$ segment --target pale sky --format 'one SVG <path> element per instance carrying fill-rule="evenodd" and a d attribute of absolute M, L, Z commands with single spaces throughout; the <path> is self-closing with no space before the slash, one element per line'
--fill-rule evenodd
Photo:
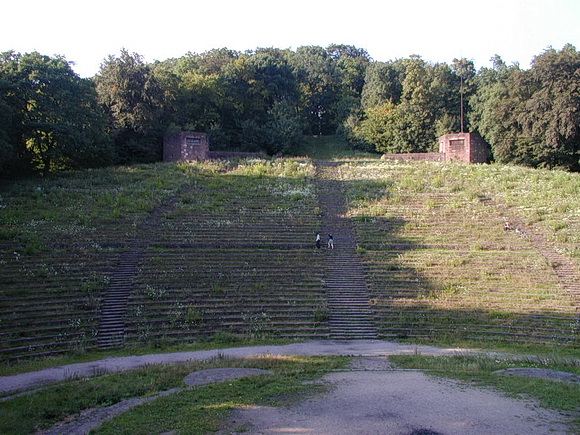
<path fill-rule="evenodd" d="M 46 55 L 63 55 L 75 64 L 74 69 L 82 78 L 96 75 L 102 62 L 108 55 L 118 55 L 122 47 L 142 55 L 147 62 L 183 56 L 188 52 L 199 53 L 215 48 L 225 47 L 241 51 L 264 47 L 288 48 L 293 49 L 305 45 L 327 46 L 333 43 L 353 45 L 366 49 L 375 61 L 388 61 L 417 54 L 427 61 L 449 63 L 455 58 L 463 57 L 474 60 L 477 68 L 491 65 L 489 59 L 498 53 L 508 65 L 515 62 L 528 69 L 533 57 L 552 47 L 559 50 L 568 42 L 580 50 L 580 0 L 398 0 L 292 0 L 285 3 L 273 0 L 166 0 L 152 3 L 142 0 L 101 0 L 97 2 L 84 2 L 76 0 L 30 0 L 5 2 L 1 7 L 0 52 L 11 50 L 22 53 L 36 51 Z"/>

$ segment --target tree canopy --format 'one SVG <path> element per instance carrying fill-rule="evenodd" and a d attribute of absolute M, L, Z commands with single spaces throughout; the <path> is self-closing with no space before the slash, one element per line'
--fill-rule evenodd
<path fill-rule="evenodd" d="M 550 49 L 535 57 L 530 70 L 522 70 L 518 65 L 508 66 L 498 57 L 494 58 L 494 68 L 483 68 L 476 78 L 477 90 L 470 100 L 472 110 L 470 119 L 473 127 L 478 130 L 491 145 L 496 160 L 500 162 L 509 162 L 533 166 L 560 167 L 576 171 L 580 170 L 580 55 L 572 45 L 566 45 L 561 51 Z"/>
<path fill-rule="evenodd" d="M 0 54 L 0 171 L 5 175 L 106 165 L 114 163 L 146 162 L 160 160 L 163 134 L 169 127 L 208 132 L 213 149 L 261 151 L 271 154 L 291 154 L 297 152 L 303 135 L 344 134 L 352 146 L 378 152 L 417 152 L 434 150 L 440 135 L 463 130 L 479 132 L 491 146 L 495 161 L 580 171 L 580 54 L 569 44 L 558 50 L 551 48 L 536 56 L 529 70 L 505 64 L 498 55 L 492 59 L 493 67 L 476 70 L 470 59 L 455 59 L 451 64 L 430 62 L 416 55 L 387 62 L 373 61 L 366 50 L 349 45 L 333 44 L 327 47 L 305 46 L 295 49 L 260 48 L 244 52 L 222 48 L 147 64 L 139 54 L 125 50 L 104 59 L 98 74 L 93 79 L 80 79 L 64 56 L 45 56 L 37 52 L 22 54 L 10 51 Z"/>
<path fill-rule="evenodd" d="M 25 168 L 35 168 L 45 173 L 59 168 L 100 166 L 114 161 L 112 148 L 108 137 L 106 120 L 97 103 L 97 96 L 94 85 L 90 80 L 82 79 L 74 73 L 69 63 L 62 57 L 48 57 L 35 52 L 23 55 L 9 52 L 0 55 L 0 106 L 4 106 L 3 123 L 0 132 L 0 144 L 7 152 L 0 162 L 0 167 L 11 172 L 19 171 Z"/>

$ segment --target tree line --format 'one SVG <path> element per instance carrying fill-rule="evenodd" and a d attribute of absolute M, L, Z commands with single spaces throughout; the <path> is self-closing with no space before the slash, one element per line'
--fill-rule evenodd
<path fill-rule="evenodd" d="M 476 70 L 471 59 L 456 59 L 451 63 L 431 63 L 417 56 L 386 62 L 373 61 L 366 50 L 349 45 L 305 46 L 295 50 L 266 48 L 240 52 L 224 48 L 146 64 L 141 55 L 124 50 L 105 59 L 95 77 L 85 79 L 78 76 L 64 57 L 11 51 L 0 54 L 0 170 L 4 176 L 160 160 L 164 131 L 177 128 L 207 132 L 214 150 L 263 151 L 273 156 L 297 153 L 304 135 L 343 134 L 354 148 L 380 152 L 424 152 L 436 149 L 438 136 L 461 131 L 478 131 L 490 145 L 495 161 L 541 167 L 556 167 L 580 171 L 580 54 L 569 43 L 560 50 L 549 49 L 535 57 L 529 69 L 507 64 L 498 56 L 492 58 L 492 67 Z"/>

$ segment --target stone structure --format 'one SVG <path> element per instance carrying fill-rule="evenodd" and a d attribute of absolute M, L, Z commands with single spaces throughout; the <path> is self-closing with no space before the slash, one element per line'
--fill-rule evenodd
<path fill-rule="evenodd" d="M 431 152 L 427 153 L 397 153 L 383 154 L 380 159 L 397 160 L 401 160 L 424 161 L 434 161 L 441 162 L 445 161 L 445 156 L 443 153 L 435 152 Z"/>
<path fill-rule="evenodd" d="M 206 133 L 187 131 L 172 131 L 166 133 L 164 138 L 163 157 L 164 162 L 179 162 L 197 160 L 204 160 L 209 158 L 209 140 Z"/>
<path fill-rule="evenodd" d="M 490 157 L 489 148 L 486 142 L 482 139 L 480 135 L 476 133 L 458 133 L 456 134 L 449 134 L 442 136 L 439 140 L 440 147 L 439 151 L 445 155 L 445 162 L 458 161 L 466 163 L 487 163 Z"/>
<path fill-rule="evenodd" d="M 402 160 L 452 162 L 456 161 L 467 163 L 487 163 L 490 158 L 490 154 L 489 147 L 479 134 L 475 133 L 459 133 L 455 134 L 448 134 L 440 137 L 439 142 L 439 153 L 413 153 L 383 154 L 381 159 Z"/>

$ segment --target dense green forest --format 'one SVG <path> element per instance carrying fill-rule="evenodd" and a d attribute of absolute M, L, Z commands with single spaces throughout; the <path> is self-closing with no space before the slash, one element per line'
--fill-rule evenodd
<path fill-rule="evenodd" d="M 491 146 L 496 162 L 580 171 L 580 53 L 569 43 L 560 50 L 549 49 L 535 57 L 529 69 L 507 64 L 498 56 L 492 58 L 492 67 L 476 70 L 473 61 L 458 58 L 450 64 L 429 62 L 417 56 L 386 62 L 373 61 L 366 50 L 348 45 L 304 46 L 295 50 L 268 48 L 239 52 L 223 48 L 201 53 L 189 53 L 180 58 L 146 63 L 141 55 L 124 50 L 103 60 L 98 75 L 89 79 L 79 77 L 64 57 L 43 55 L 37 52 L 22 54 L 11 51 L 0 54 L 0 171 L 3 176 L 160 160 L 164 132 L 170 127 L 208 132 L 214 150 L 262 151 L 272 155 L 286 155 L 296 153 L 304 135 L 343 134 L 353 148 L 379 152 L 417 152 L 433 150 L 441 134 L 461 131 L 478 131 Z"/>

